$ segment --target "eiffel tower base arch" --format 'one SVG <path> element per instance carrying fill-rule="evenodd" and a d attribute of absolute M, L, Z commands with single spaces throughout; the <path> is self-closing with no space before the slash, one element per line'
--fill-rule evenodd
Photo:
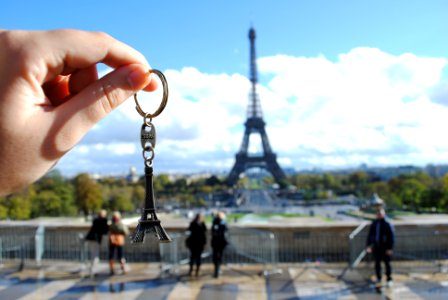
<path fill-rule="evenodd" d="M 266 153 L 262 156 L 248 156 L 247 153 L 238 153 L 236 156 L 236 161 L 227 178 L 226 183 L 231 186 L 235 185 L 240 177 L 241 174 L 252 168 L 262 168 L 271 173 L 275 180 L 279 185 L 283 185 L 286 177 L 283 171 L 277 162 L 275 153 Z"/>

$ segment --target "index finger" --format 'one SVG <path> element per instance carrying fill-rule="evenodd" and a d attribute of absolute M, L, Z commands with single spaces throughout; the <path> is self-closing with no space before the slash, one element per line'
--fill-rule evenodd
<path fill-rule="evenodd" d="M 121 42 L 107 34 L 102 32 L 92 32 L 68 29 L 63 30 L 55 30 L 47 32 L 49 41 L 52 45 L 53 49 L 56 49 L 58 56 L 56 59 L 61 59 L 69 67 L 76 68 L 84 68 L 90 65 L 101 62 L 113 68 L 116 68 L 125 65 L 139 63 L 144 65 L 150 68 L 149 64 L 143 55 L 133 48 Z"/>
<path fill-rule="evenodd" d="M 57 75 L 61 74 L 65 70 L 83 69 L 95 64 L 103 63 L 113 68 L 131 64 L 144 64 L 149 70 L 150 66 L 148 62 L 140 52 L 105 33 L 101 32 L 92 32 L 69 29 L 62 30 L 43 31 L 38 33 L 36 44 L 43 45 L 41 49 L 40 58 L 44 60 L 48 69 L 45 78 L 40 78 L 40 82 L 42 83 Z M 145 89 L 151 91 L 157 87 L 157 83 L 152 79 L 150 83 Z"/>

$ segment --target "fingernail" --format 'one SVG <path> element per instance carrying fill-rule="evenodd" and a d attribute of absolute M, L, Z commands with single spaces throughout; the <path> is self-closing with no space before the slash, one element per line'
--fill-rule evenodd
<path fill-rule="evenodd" d="M 148 83 L 149 74 L 148 72 L 144 70 L 142 66 L 139 66 L 129 73 L 127 77 L 127 80 L 132 89 L 136 91 L 141 89 L 145 87 Z"/>

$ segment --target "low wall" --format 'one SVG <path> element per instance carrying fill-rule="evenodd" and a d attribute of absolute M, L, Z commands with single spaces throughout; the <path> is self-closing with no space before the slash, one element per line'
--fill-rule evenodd
<path fill-rule="evenodd" d="M 325 222 L 321 224 L 312 224 L 300 226 L 294 225 L 249 225 L 229 224 L 229 231 L 230 235 L 246 230 L 250 230 L 255 234 L 268 231 L 274 234 L 275 239 L 266 241 L 256 246 L 276 249 L 276 262 L 305 262 L 310 261 L 333 262 L 348 262 L 351 257 L 365 247 L 368 225 L 352 239 L 348 237 L 361 223 L 347 223 Z M 448 224 L 442 223 L 427 223 L 395 222 L 396 236 L 395 259 L 448 259 Z M 90 226 L 84 225 L 58 225 L 46 224 L 42 242 L 44 250 L 42 259 L 85 260 L 87 255 L 86 248 L 83 238 Z M 35 250 L 37 224 L 15 224 L 10 222 L 6 224 L 0 224 L 0 236 L 2 248 L 1 257 L 6 258 L 19 255 L 7 250 L 17 248 L 18 244 L 25 245 L 27 258 L 32 259 L 36 256 Z M 128 243 L 125 247 L 125 255 L 128 261 L 160 261 L 160 249 L 158 240 L 150 234 L 142 244 L 132 244 Z M 168 223 L 165 227 L 169 234 L 183 238 L 186 226 L 170 226 Z M 184 256 L 187 252 L 183 240 L 176 243 L 177 251 Z M 108 251 L 107 242 L 103 241 L 101 253 L 101 258 L 106 260 Z M 239 256 L 231 256 L 234 261 L 240 260 Z M 237 243 L 245 243 L 245 239 L 239 239 Z M 239 245 L 234 245 L 236 249 Z"/>

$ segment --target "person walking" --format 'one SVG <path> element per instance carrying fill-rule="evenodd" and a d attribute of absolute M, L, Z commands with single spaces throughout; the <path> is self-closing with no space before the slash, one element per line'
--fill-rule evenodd
<path fill-rule="evenodd" d="M 125 268 L 125 260 L 123 256 L 123 247 L 125 243 L 125 238 L 129 233 L 127 226 L 123 224 L 121 219 L 121 215 L 118 211 L 114 211 L 112 218 L 112 223 L 109 229 L 109 259 L 110 275 L 115 275 L 114 266 L 114 257 L 116 252 L 117 259 L 120 263 L 121 269 L 124 275 L 126 273 Z"/>
<path fill-rule="evenodd" d="M 195 217 L 190 223 L 188 229 L 190 234 L 186 240 L 186 245 L 190 251 L 190 263 L 189 276 L 191 276 L 193 271 L 193 266 L 196 265 L 195 276 L 198 276 L 201 264 L 201 256 L 203 252 L 206 242 L 206 232 L 207 230 L 202 213 L 198 213 Z"/>
<path fill-rule="evenodd" d="M 222 262 L 222 258 L 224 249 L 228 243 L 226 238 L 227 226 L 225 220 L 225 215 L 223 211 L 219 211 L 213 221 L 211 230 L 212 236 L 211 243 L 213 255 L 214 271 L 214 277 L 217 278 L 219 277 L 220 267 Z"/>
<path fill-rule="evenodd" d="M 376 220 L 373 221 L 370 227 L 367 242 L 367 253 L 372 253 L 375 260 L 375 270 L 378 285 L 381 285 L 382 276 L 381 263 L 383 261 L 385 265 L 387 281 L 387 286 L 389 287 L 393 286 L 392 275 L 391 261 L 395 239 L 395 234 L 393 225 L 388 220 L 386 217 L 384 208 L 380 207 L 377 211 L 376 216 Z"/>
<path fill-rule="evenodd" d="M 99 261 L 100 249 L 102 241 L 102 237 L 108 233 L 108 225 L 107 214 L 106 210 L 99 210 L 97 217 L 93 221 L 91 226 L 85 238 L 88 245 L 89 252 L 90 258 L 90 276 L 95 276 L 95 268 Z"/>

